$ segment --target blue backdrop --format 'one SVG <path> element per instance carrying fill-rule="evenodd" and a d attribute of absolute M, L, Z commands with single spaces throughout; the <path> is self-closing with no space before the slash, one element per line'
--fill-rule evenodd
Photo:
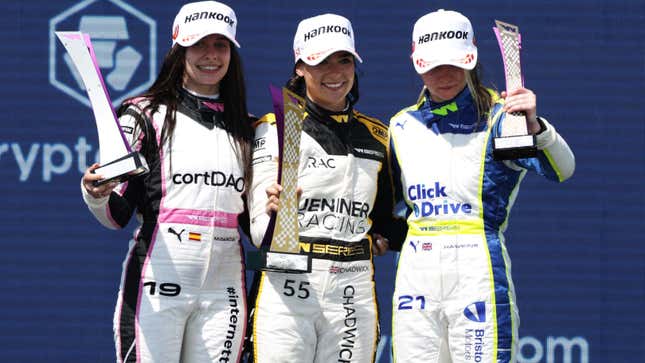
<path fill-rule="evenodd" d="M 552 121 L 576 153 L 577 170 L 573 178 L 560 186 L 531 174 L 526 178 L 512 214 L 507 237 L 521 314 L 519 362 L 642 362 L 645 355 L 645 260 L 644 233 L 645 109 L 642 98 L 645 90 L 645 2 L 641 0 L 517 1 L 365 1 L 335 0 L 298 2 L 273 0 L 229 2 L 238 14 L 238 34 L 247 77 L 250 110 L 257 115 L 270 111 L 269 83 L 282 85 L 292 70 L 292 37 L 299 19 L 325 12 L 335 12 L 351 18 L 362 58 L 360 111 L 386 120 L 403 107 L 413 103 L 422 85 L 409 60 L 412 24 L 418 17 L 436 8 L 457 9 L 472 19 L 487 83 L 502 90 L 504 82 L 500 55 L 492 29 L 495 18 L 519 25 L 523 40 L 522 61 L 527 86 L 538 94 L 538 113 Z M 4 1 L 0 17 L 0 31 L 4 38 L 0 69 L 0 105 L 6 112 L 0 127 L 0 177 L 2 181 L 0 216 L 0 278 L 0 360 L 16 362 L 114 362 L 111 324 L 122 261 L 135 223 L 118 232 L 106 230 L 93 219 L 81 200 L 79 187 L 81 172 L 96 159 L 97 135 L 87 99 L 66 62 L 63 50 L 52 31 L 85 29 L 101 47 L 100 63 L 113 101 L 145 89 L 157 74 L 161 59 L 170 45 L 171 24 L 181 1 L 106 0 Z M 383 333 L 379 362 L 389 362 L 390 306 L 395 254 L 377 258 L 377 277 Z"/>

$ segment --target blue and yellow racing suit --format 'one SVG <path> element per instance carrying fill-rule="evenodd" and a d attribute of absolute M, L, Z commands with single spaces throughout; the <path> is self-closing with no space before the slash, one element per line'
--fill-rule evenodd
<path fill-rule="evenodd" d="M 393 299 L 393 349 L 396 362 L 512 362 L 517 348 L 518 315 L 510 269 L 510 260 L 506 251 L 503 233 L 520 184 L 529 169 L 551 180 L 562 182 L 573 174 L 575 164 L 574 157 L 566 142 L 546 120 L 539 118 L 542 129 L 536 136 L 538 155 L 534 158 L 500 161 L 494 159 L 492 153 L 492 138 L 500 134 L 500 125 L 504 122 L 503 101 L 492 90 L 494 104 L 487 115 L 480 117 L 468 87 L 450 101 L 436 104 L 430 100 L 426 91 L 417 104 L 403 110 L 392 118 L 389 126 L 396 200 L 399 211 L 407 217 L 409 229 L 401 250 Z"/>

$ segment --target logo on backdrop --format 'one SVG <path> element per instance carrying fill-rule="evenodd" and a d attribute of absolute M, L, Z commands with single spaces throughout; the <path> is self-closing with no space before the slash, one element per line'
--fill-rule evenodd
<path fill-rule="evenodd" d="M 81 79 L 64 48 L 56 38 L 54 31 L 81 31 L 90 35 L 100 69 L 114 106 L 120 104 L 125 98 L 145 91 L 152 83 L 156 76 L 156 21 L 121 0 L 86 0 L 66 9 L 49 20 L 49 47 L 50 51 L 49 72 L 49 80 L 53 86 L 89 107 L 90 103 Z"/>

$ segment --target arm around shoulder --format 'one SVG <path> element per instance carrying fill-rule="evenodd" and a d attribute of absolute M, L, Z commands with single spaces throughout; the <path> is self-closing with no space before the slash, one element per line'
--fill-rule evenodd
<path fill-rule="evenodd" d="M 271 113 L 263 117 L 256 123 L 254 144 L 252 161 L 253 175 L 252 182 L 249 191 L 249 209 L 251 238 L 254 245 L 259 247 L 261 243 L 270 220 L 270 217 L 266 210 L 266 206 L 268 199 L 266 189 L 277 182 L 278 156 L 277 133 L 274 123 L 275 119 Z"/>

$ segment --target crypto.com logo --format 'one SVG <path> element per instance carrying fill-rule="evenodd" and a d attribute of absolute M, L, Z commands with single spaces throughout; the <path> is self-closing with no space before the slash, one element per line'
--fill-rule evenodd
<path fill-rule="evenodd" d="M 146 91 L 156 77 L 156 21 L 121 0 L 85 0 L 65 10 L 51 19 L 49 27 L 49 80 L 52 85 L 89 107 L 90 103 L 82 81 L 64 48 L 55 35 L 55 31 L 81 31 L 90 35 L 100 69 L 114 106 L 119 105 L 125 98 Z"/>

